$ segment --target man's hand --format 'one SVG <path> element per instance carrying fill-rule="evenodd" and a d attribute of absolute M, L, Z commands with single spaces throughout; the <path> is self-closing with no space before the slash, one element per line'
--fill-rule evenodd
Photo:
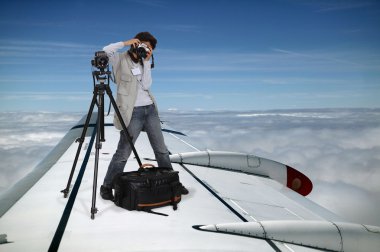
<path fill-rule="evenodd" d="M 131 46 L 131 45 L 135 47 L 136 48 L 139 44 L 144 43 L 149 49 L 149 51 L 147 51 L 147 55 L 145 59 L 143 60 L 148 61 L 149 61 L 153 53 L 153 49 L 150 43 L 148 42 L 138 40 L 140 39 L 134 38 L 123 42 L 124 44 L 124 46 Z"/>
<path fill-rule="evenodd" d="M 149 61 L 152 55 L 153 51 L 153 50 L 149 45 L 148 47 L 149 49 L 149 53 L 147 50 L 146 58 L 144 59 L 145 61 Z"/>
<path fill-rule="evenodd" d="M 139 39 L 134 38 L 123 42 L 124 44 L 124 46 L 129 46 L 134 45 L 132 46 L 136 47 L 141 43 Z"/>

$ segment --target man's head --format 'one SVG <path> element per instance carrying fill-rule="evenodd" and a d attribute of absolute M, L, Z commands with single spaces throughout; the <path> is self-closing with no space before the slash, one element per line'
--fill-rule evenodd
<path fill-rule="evenodd" d="M 140 40 L 142 42 L 149 42 L 151 47 L 152 47 L 153 51 L 155 48 L 157 43 L 157 39 L 151 34 L 148 32 L 141 32 L 139 33 L 134 37 Z"/>

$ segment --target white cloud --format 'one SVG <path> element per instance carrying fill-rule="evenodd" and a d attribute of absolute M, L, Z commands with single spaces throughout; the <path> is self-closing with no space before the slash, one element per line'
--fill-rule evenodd
<path fill-rule="evenodd" d="M 351 65 L 356 66 L 361 66 L 358 63 L 346 60 L 338 59 L 340 58 L 335 58 L 331 57 L 331 54 L 327 55 L 326 53 L 303 53 L 286 50 L 275 48 L 274 47 L 273 51 L 289 55 L 299 59 L 300 58 L 305 58 L 316 61 L 329 62 L 339 63 Z"/>
<path fill-rule="evenodd" d="M 168 4 L 166 1 L 156 0 L 125 0 L 132 3 L 134 3 L 145 6 L 146 7 L 157 8 L 165 8 L 169 5 Z"/>
<path fill-rule="evenodd" d="M 312 7 L 317 12 L 326 13 L 324 12 L 350 11 L 367 7 L 373 7 L 375 8 L 377 3 L 376 0 L 365 0 L 365 1 L 347 0 L 343 1 L 339 0 L 307 0 L 309 1 L 301 0 L 293 0 L 293 2 Z"/>
<path fill-rule="evenodd" d="M 0 165 L 0 190 L 9 187 L 32 170 L 47 154 L 59 141 L 64 135 L 83 115 L 80 113 L 48 113 L 38 112 L 34 113 L 12 112 L 0 112 L 0 154 L 2 161 Z"/>
<path fill-rule="evenodd" d="M 268 158 L 285 163 L 298 169 L 310 177 L 314 184 L 313 192 L 309 195 L 310 199 L 352 221 L 380 226 L 380 218 L 378 214 L 380 207 L 380 145 L 378 141 L 380 134 L 380 109 L 364 109 L 354 110 L 344 109 L 248 111 L 197 111 L 189 112 L 173 109 L 168 112 L 161 112 L 161 118 L 175 129 L 183 132 L 191 137 L 191 143 L 201 149 L 233 151 L 249 153 Z M 0 173 L 0 190 L 11 185 L 32 169 L 51 149 L 60 139 L 84 114 L 78 113 L 4 113 L 0 114 L 0 154 L 2 158 Z"/>
<path fill-rule="evenodd" d="M 35 58 L 59 57 L 65 57 L 63 58 L 72 57 L 72 58 L 83 57 L 89 58 L 92 56 L 92 52 L 97 50 L 100 46 L 92 45 L 75 43 L 60 41 L 42 41 L 30 40 L 26 41 L 22 40 L 18 40 L 0 39 L 0 57 L 7 57 L 19 58 L 19 57 L 23 58 L 32 56 L 34 60 Z"/>
<path fill-rule="evenodd" d="M 366 1 L 330 1 L 326 2 L 327 1 L 320 3 L 320 10 L 319 8 L 318 12 L 323 12 L 342 11 L 356 9 L 372 6 L 374 5 L 374 2 Z"/>
<path fill-rule="evenodd" d="M 91 98 L 89 93 L 87 92 L 13 92 L 15 93 L 7 92 L 0 92 L 0 97 L 2 101 L 11 100 L 17 100 L 21 102 L 26 100 L 33 101 L 55 100 L 62 100 L 67 102 L 69 101 L 73 101 L 77 100 L 88 101 L 90 97 Z M 51 80 L 47 80 L 50 81 L 51 83 Z"/>
<path fill-rule="evenodd" d="M 351 221 L 375 225 L 380 225 L 380 218 L 376 210 L 380 208 L 380 152 L 380 110 L 305 110 L 234 112 L 212 112 L 166 113 L 162 114 L 164 120 L 168 122 L 171 126 L 183 132 L 191 137 L 195 146 L 199 146 L 204 149 L 232 151 L 249 153 L 268 158 L 293 166 L 303 172 L 310 177 L 314 184 L 313 192 L 309 195 L 310 199 L 346 218 Z"/>
<path fill-rule="evenodd" d="M 204 72 L 222 72 L 226 71 L 234 73 L 238 72 L 279 73 L 287 73 L 290 71 L 298 74 L 294 76 L 300 76 L 300 71 L 310 73 L 317 73 L 321 72 L 328 73 L 348 73 L 352 71 L 374 71 L 379 69 L 380 63 L 378 56 L 379 52 L 375 51 L 357 50 L 348 51 L 314 50 L 293 51 L 281 48 L 272 48 L 271 50 L 260 52 L 251 51 L 241 52 L 235 50 L 219 51 L 180 51 L 164 49 L 157 49 L 157 56 L 160 62 L 159 69 L 172 72 L 180 71 L 187 72 L 193 71 Z"/>
<path fill-rule="evenodd" d="M 161 28 L 172 31 L 179 32 L 188 32 L 197 33 L 201 33 L 203 27 L 197 26 L 198 25 L 186 24 L 169 24 L 165 25 L 160 25 Z"/>

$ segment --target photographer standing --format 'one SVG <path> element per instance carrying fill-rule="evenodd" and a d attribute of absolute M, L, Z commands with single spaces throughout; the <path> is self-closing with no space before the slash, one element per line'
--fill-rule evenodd
<path fill-rule="evenodd" d="M 152 83 L 150 58 L 151 59 L 157 42 L 156 38 L 148 32 L 140 32 L 132 39 L 122 42 L 113 43 L 102 48 L 107 54 L 109 61 L 112 66 L 117 86 L 117 97 L 116 102 L 133 143 L 135 142 L 141 131 L 146 131 L 157 161 L 159 167 L 163 167 L 172 168 L 168 151 L 165 145 L 155 100 L 150 91 Z M 103 184 L 100 189 L 101 197 L 106 200 L 113 200 L 112 187 L 112 181 L 114 176 L 119 173 L 123 172 L 124 168 L 132 150 L 118 118 L 115 113 L 114 122 L 115 127 L 120 130 L 120 138 L 117 149 L 109 165 Z M 117 52 L 126 46 L 131 46 L 127 52 Z M 182 186 L 182 194 L 187 194 L 188 190 Z"/>

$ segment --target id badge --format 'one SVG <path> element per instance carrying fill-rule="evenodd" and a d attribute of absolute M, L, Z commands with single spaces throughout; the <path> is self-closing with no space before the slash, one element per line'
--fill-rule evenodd
<path fill-rule="evenodd" d="M 132 68 L 131 70 L 133 75 L 136 76 L 137 75 L 141 75 L 141 71 L 140 68 Z"/>

